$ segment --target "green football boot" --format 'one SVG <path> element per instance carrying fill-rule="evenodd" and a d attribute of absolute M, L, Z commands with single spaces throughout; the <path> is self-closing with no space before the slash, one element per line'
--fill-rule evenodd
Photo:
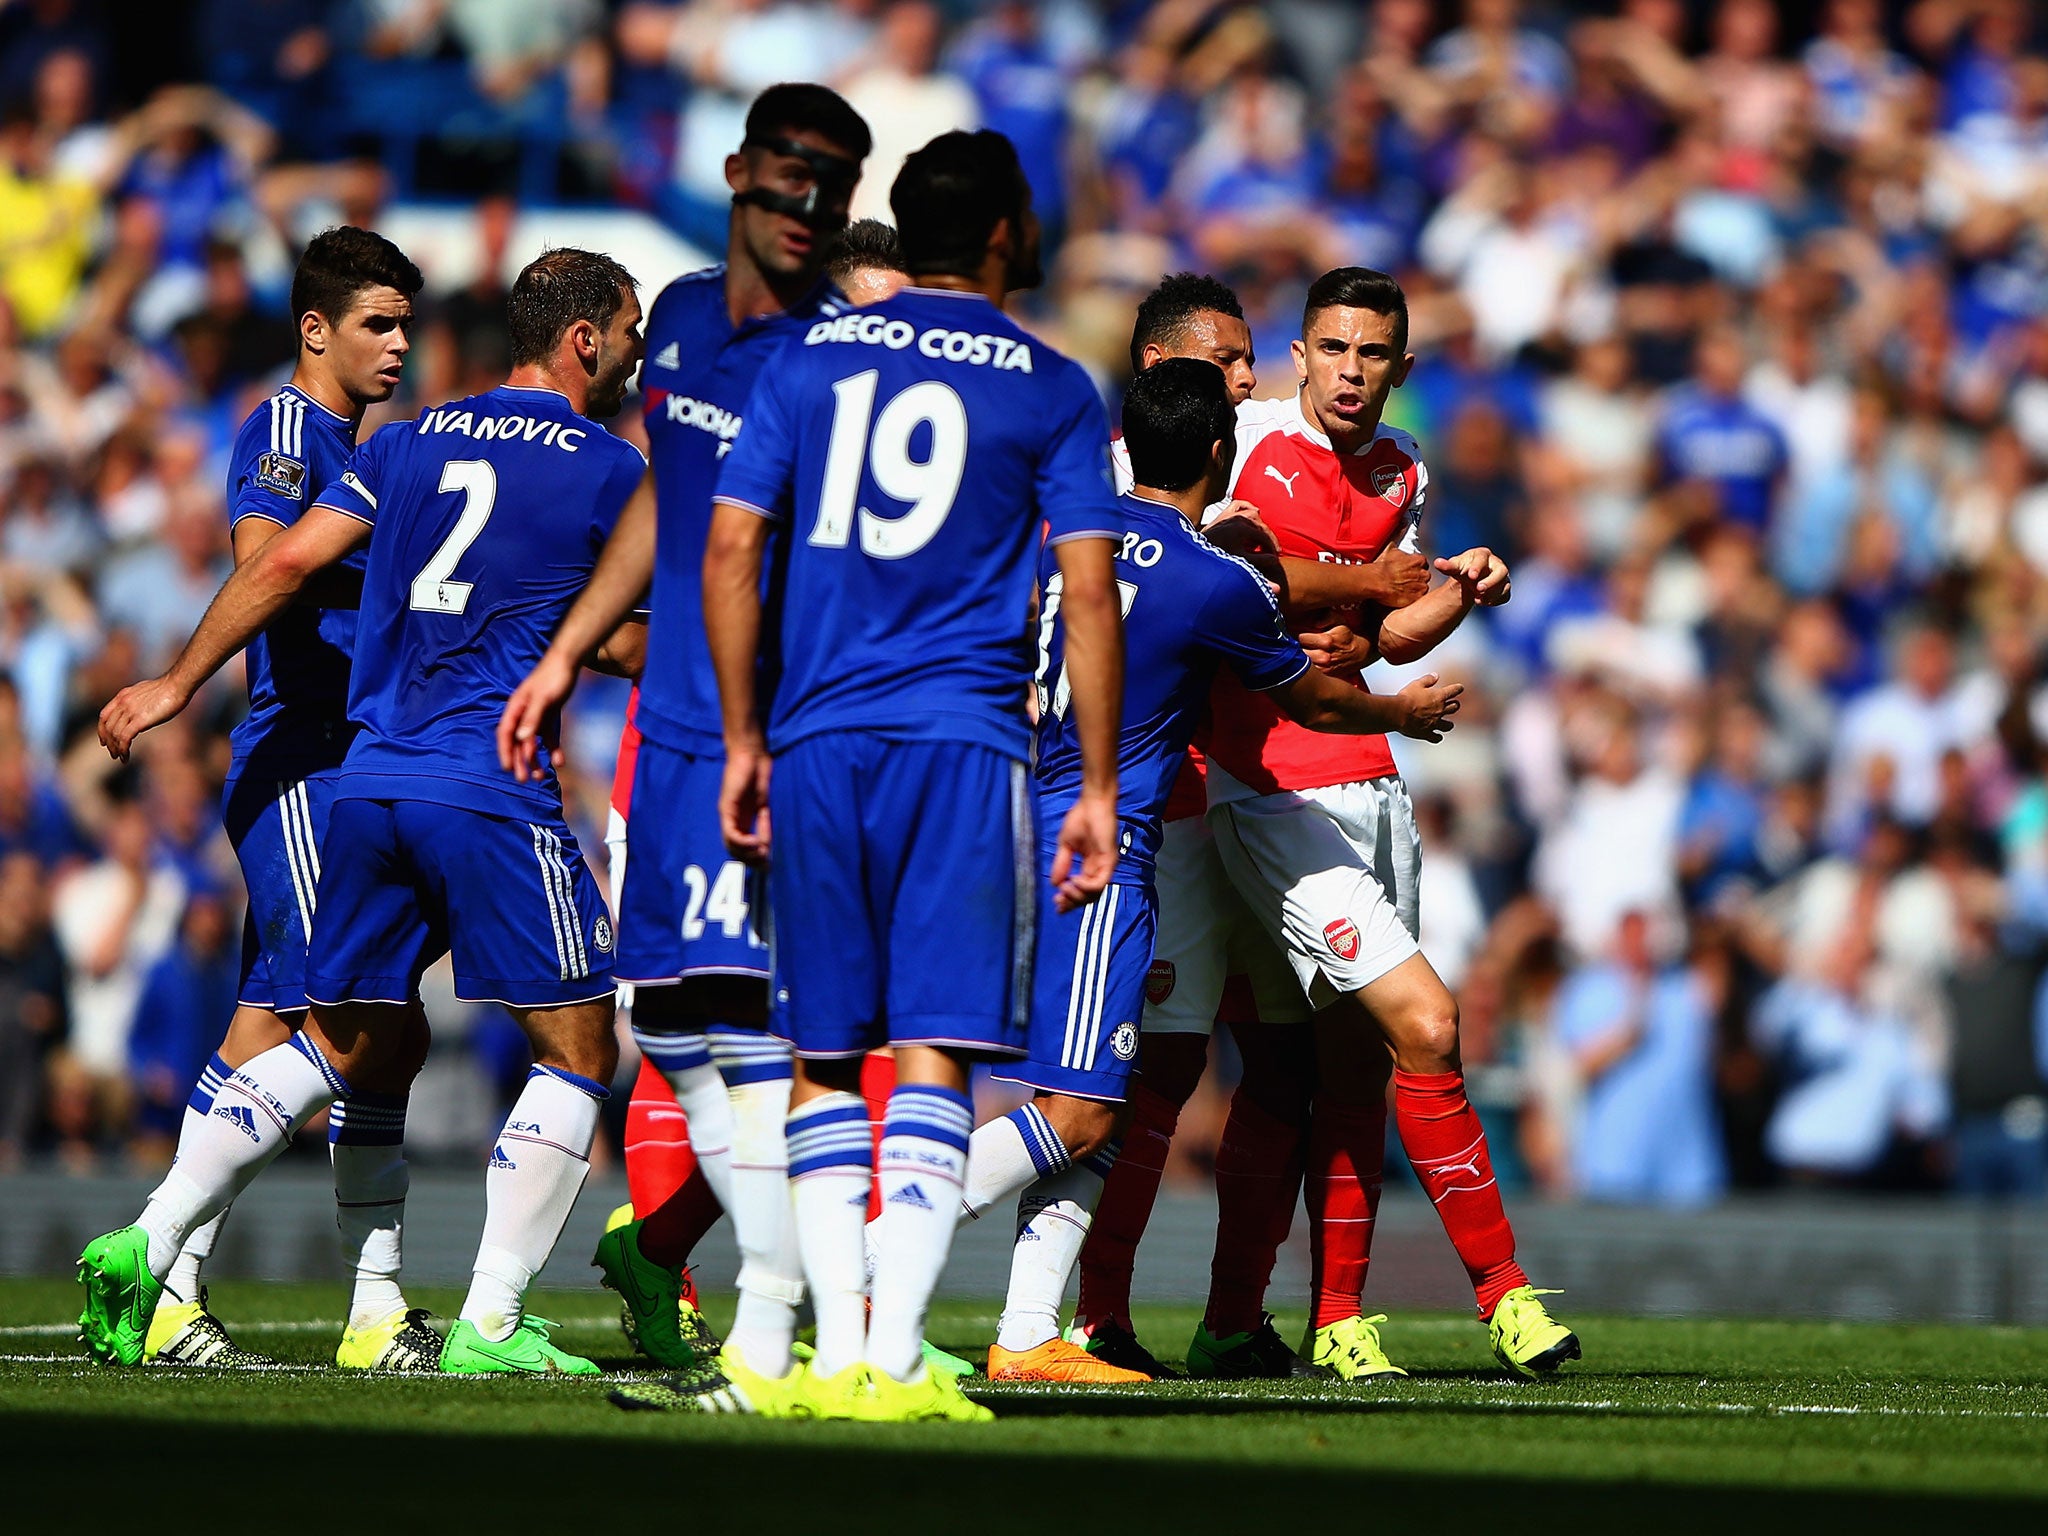
<path fill-rule="evenodd" d="M 1556 1372 L 1564 1361 L 1581 1358 L 1581 1345 L 1573 1332 L 1550 1316 L 1538 1297 L 1559 1292 L 1524 1285 L 1504 1294 L 1487 1323 L 1492 1353 L 1508 1371 L 1531 1380 Z"/>
<path fill-rule="evenodd" d="M 852 1418 L 865 1422 L 988 1422 L 996 1417 L 989 1408 L 969 1400 L 961 1391 L 957 1379 L 927 1368 L 913 1382 L 899 1382 L 885 1372 L 869 1368 L 866 1392 L 851 1399 Z"/>
<path fill-rule="evenodd" d="M 687 1370 L 699 1363 L 700 1356 L 683 1333 L 681 1318 L 683 1274 L 652 1261 L 641 1252 L 638 1241 L 644 1222 L 636 1219 L 609 1229 L 601 1237 L 591 1264 L 602 1272 L 602 1284 L 618 1294 L 632 1323 L 626 1330 L 638 1349 L 659 1364 L 674 1370 Z"/>
<path fill-rule="evenodd" d="M 78 1260 L 78 1279 L 86 1294 L 79 1322 L 81 1339 L 95 1359 L 103 1363 L 135 1366 L 143 1362 L 151 1322 L 162 1290 L 162 1282 L 152 1274 L 147 1264 L 148 1241 L 142 1227 L 130 1226 L 96 1238 L 85 1247 Z"/>
<path fill-rule="evenodd" d="M 487 1340 L 468 1320 L 456 1320 L 441 1347 L 439 1373 L 453 1375 L 475 1375 L 501 1373 L 540 1375 L 602 1375 L 601 1368 L 592 1360 L 570 1354 L 552 1345 L 549 1335 L 558 1324 L 527 1313 L 509 1338 L 502 1341 Z"/>
<path fill-rule="evenodd" d="M 1293 1352 L 1278 1335 L 1272 1315 L 1263 1313 L 1259 1329 L 1220 1337 L 1211 1333 L 1205 1321 L 1197 1326 L 1186 1356 L 1187 1377 L 1195 1379 L 1330 1379 L 1336 1374 L 1330 1368 L 1305 1360 Z"/>
<path fill-rule="evenodd" d="M 921 1346 L 923 1358 L 928 1368 L 956 1379 L 963 1379 L 977 1375 L 977 1368 L 967 1359 L 948 1353 L 926 1340 Z"/>
<path fill-rule="evenodd" d="M 1408 1373 L 1391 1362 L 1382 1346 L 1376 1325 L 1388 1320 L 1384 1313 L 1368 1317 L 1352 1316 L 1315 1330 L 1307 1347 L 1312 1363 L 1325 1367 L 1341 1379 L 1358 1381 L 1407 1377 Z"/>

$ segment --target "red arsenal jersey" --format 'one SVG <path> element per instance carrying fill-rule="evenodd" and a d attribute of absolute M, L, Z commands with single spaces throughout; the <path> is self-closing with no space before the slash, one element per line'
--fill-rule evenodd
<path fill-rule="evenodd" d="M 1382 424 L 1371 441 L 1352 453 L 1338 453 L 1324 435 L 1306 420 L 1297 396 L 1277 401 L 1249 401 L 1238 408 L 1237 455 L 1232 497 L 1255 504 L 1286 557 L 1369 565 L 1391 546 L 1419 553 L 1417 528 L 1429 481 L 1417 444 L 1410 434 Z M 1211 763 L 1229 777 L 1209 775 L 1211 800 L 1357 782 L 1396 771 L 1384 736 L 1344 736 L 1311 731 L 1287 719 L 1267 696 L 1248 692 L 1230 676 L 1219 676 L 1212 700 L 1213 720 L 1206 747 Z M 1314 630 L 1334 620 L 1356 625 L 1355 609 L 1308 616 L 1299 627 Z"/>
<path fill-rule="evenodd" d="M 636 682 L 629 697 L 624 726 L 618 750 L 610 800 L 611 807 L 621 818 L 628 817 L 635 768 L 642 737 L 637 724 L 637 714 L 640 692 Z"/>

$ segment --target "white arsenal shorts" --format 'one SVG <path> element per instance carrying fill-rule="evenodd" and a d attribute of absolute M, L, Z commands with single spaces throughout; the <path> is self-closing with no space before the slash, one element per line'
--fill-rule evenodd
<path fill-rule="evenodd" d="M 1367 985 L 1418 953 L 1420 842 L 1408 790 L 1398 774 L 1372 780 L 1232 801 L 1213 808 L 1209 815 L 1218 854 L 1238 892 L 1268 932 L 1278 940 L 1312 1006 L 1319 1009 Z"/>
<path fill-rule="evenodd" d="M 1228 976 L 1244 975 L 1249 979 L 1261 1023 L 1298 1024 L 1309 1020 L 1309 1007 L 1290 965 L 1235 889 L 1220 859 L 1211 827 L 1199 816 L 1166 822 L 1156 861 L 1157 929 L 1153 960 L 1147 975 L 1142 1028 L 1149 1032 L 1211 1034 Z"/>

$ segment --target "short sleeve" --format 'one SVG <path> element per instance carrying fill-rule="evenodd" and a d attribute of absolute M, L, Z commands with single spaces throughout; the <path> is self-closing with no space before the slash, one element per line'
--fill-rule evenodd
<path fill-rule="evenodd" d="M 352 455 L 348 469 L 320 492 L 315 504 L 375 525 L 379 496 L 386 488 L 385 465 L 393 445 L 409 427 L 410 423 L 394 423 L 380 429 Z"/>
<path fill-rule="evenodd" d="M 1403 553 L 1418 555 L 1422 553 L 1419 525 L 1426 506 L 1430 487 L 1430 479 L 1426 464 L 1419 458 L 1415 460 L 1416 482 L 1414 494 L 1404 511 L 1393 545 Z"/>
<path fill-rule="evenodd" d="M 787 521 L 792 514 L 797 451 L 794 416 L 789 404 L 786 379 L 798 370 L 793 367 L 801 341 L 794 338 L 763 369 L 751 391 L 742 416 L 743 425 L 723 461 L 714 494 L 716 500 L 729 501 L 777 522 Z"/>
<path fill-rule="evenodd" d="M 1039 511 L 1048 529 L 1048 543 L 1056 545 L 1070 539 L 1094 537 L 1120 538 L 1124 521 L 1116 504 L 1107 414 L 1084 372 L 1072 365 L 1063 372 L 1055 422 L 1038 463 L 1036 486 Z"/>
<path fill-rule="evenodd" d="M 651 471 L 636 447 L 623 439 L 614 439 L 624 451 L 617 453 L 593 509 L 590 537 L 593 551 L 599 551 L 609 539 L 627 503 Z"/>
<path fill-rule="evenodd" d="M 288 528 L 299 519 L 309 497 L 309 465 L 302 451 L 294 452 L 277 423 L 281 403 L 273 396 L 268 409 L 250 418 L 236 444 L 235 463 L 239 468 L 228 490 L 228 513 L 231 528 L 247 517 L 258 517 Z"/>
<path fill-rule="evenodd" d="M 1266 582 L 1253 568 L 1225 555 L 1204 610 L 1203 636 L 1206 644 L 1249 690 L 1262 691 L 1287 685 L 1308 670 L 1309 660 L 1301 646 L 1284 628 L 1281 613 Z"/>

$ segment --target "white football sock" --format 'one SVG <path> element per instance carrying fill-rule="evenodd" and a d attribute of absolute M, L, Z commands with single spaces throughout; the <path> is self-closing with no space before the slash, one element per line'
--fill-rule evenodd
<path fill-rule="evenodd" d="M 732 1169 L 734 1199 L 730 1211 L 742 1259 L 737 1282 L 737 1309 L 726 1340 L 753 1369 L 778 1379 L 789 1371 L 798 1305 L 804 1293 L 789 1180 L 785 1128 L 792 1082 L 785 1077 L 745 1083 L 731 1090 L 735 1129 Z"/>
<path fill-rule="evenodd" d="M 685 1115 L 691 1147 L 716 1200 L 728 1213 L 734 1209 L 731 1158 L 734 1127 L 727 1082 L 714 1062 L 705 1036 L 700 1030 L 657 1034 L 637 1027 L 631 1032 L 643 1055 L 667 1081 Z"/>
<path fill-rule="evenodd" d="M 212 1252 L 229 1212 L 225 1210 L 191 1232 L 164 1282 L 164 1295 L 173 1302 L 194 1302 L 200 1299 L 203 1265 Z M 216 1051 L 204 1067 L 183 1112 L 178 1147 L 180 1152 L 204 1127 L 219 1089 L 233 1071 Z"/>
<path fill-rule="evenodd" d="M 967 1172 L 973 1105 L 964 1093 L 934 1085 L 898 1085 L 891 1094 L 877 1168 L 882 1203 L 865 1359 L 872 1366 L 903 1382 L 920 1375 L 925 1320 L 930 1298 L 949 1253 Z"/>
<path fill-rule="evenodd" d="M 551 1253 L 588 1173 L 588 1156 L 608 1091 L 603 1085 L 558 1068 L 535 1065 L 495 1145 L 486 1174 L 487 1214 L 472 1281 L 459 1316 L 489 1340 L 509 1339 L 522 1320 L 524 1293 Z"/>
<path fill-rule="evenodd" d="M 148 1235 L 148 1264 L 155 1277 L 165 1279 L 183 1246 L 197 1228 L 222 1212 L 290 1140 L 297 1128 L 334 1098 L 349 1096 L 349 1086 L 303 1034 L 295 1034 L 285 1043 L 259 1054 L 232 1075 L 221 1088 L 203 1125 L 194 1126 L 190 1146 L 181 1144 L 180 1155 L 136 1222 Z"/>
<path fill-rule="evenodd" d="M 864 1101 L 856 1094 L 833 1092 L 816 1097 L 789 1115 L 786 1128 L 788 1165 L 798 1247 L 817 1326 L 813 1373 L 831 1377 L 864 1358 L 866 1328 L 862 1235 L 874 1166 L 872 1133 Z"/>
<path fill-rule="evenodd" d="M 966 1190 L 962 1202 L 964 1216 L 977 1221 L 993 1207 L 1025 1189 L 1033 1181 L 1061 1172 L 1072 1163 L 1064 1146 L 1048 1120 L 1035 1104 L 1029 1104 L 977 1128 L 971 1137 Z"/>
<path fill-rule="evenodd" d="M 1032 1349 L 1057 1337 L 1064 1296 L 1102 1191 L 1107 1165 L 1093 1158 L 1033 1183 L 1018 1204 L 1019 1223 L 1008 1290 L 996 1342 L 1004 1349 L 1016 1351 Z"/>
<path fill-rule="evenodd" d="M 407 1310 L 399 1280 L 404 1206 L 409 1186 L 409 1169 L 403 1145 L 407 1096 L 362 1092 L 346 1103 L 336 1103 L 330 1115 L 330 1141 L 337 1215 L 344 1260 L 354 1279 L 348 1326 L 363 1329 Z"/>

